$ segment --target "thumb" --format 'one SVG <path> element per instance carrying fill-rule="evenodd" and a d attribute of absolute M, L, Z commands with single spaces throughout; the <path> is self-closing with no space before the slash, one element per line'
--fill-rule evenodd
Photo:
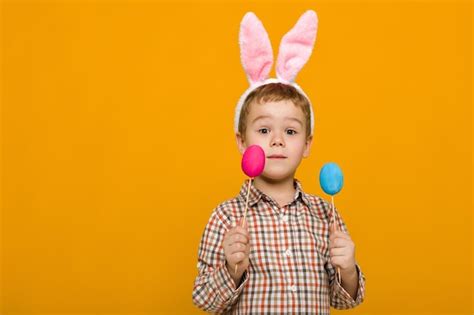
<path fill-rule="evenodd" d="M 246 229 L 247 229 L 248 225 L 247 224 L 247 220 L 244 220 L 244 218 L 241 218 L 238 223 L 238 225 Z"/>

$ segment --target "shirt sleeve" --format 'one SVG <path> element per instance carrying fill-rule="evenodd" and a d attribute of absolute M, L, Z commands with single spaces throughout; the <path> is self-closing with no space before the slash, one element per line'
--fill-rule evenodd
<path fill-rule="evenodd" d="M 335 274 L 335 270 L 331 265 L 332 271 L 330 275 L 330 305 L 337 309 L 348 309 L 353 308 L 362 303 L 364 299 L 365 293 L 365 277 L 361 270 L 359 265 L 356 262 L 356 268 L 358 276 L 358 287 L 356 299 L 354 300 L 348 292 L 344 289 L 342 285 L 337 278 Z"/>
<path fill-rule="evenodd" d="M 193 302 L 196 306 L 205 311 L 215 313 L 223 313 L 228 312 L 237 301 L 243 289 L 248 282 L 249 276 L 247 270 L 243 275 L 240 283 L 237 288 L 227 269 L 224 251 L 222 246 L 222 242 L 227 229 L 224 219 L 218 208 L 212 215 L 204 231 L 200 244 L 198 252 L 198 274 L 195 280 L 193 291 Z"/>
<path fill-rule="evenodd" d="M 365 276 L 362 271 L 358 263 L 356 261 L 356 269 L 358 276 L 358 286 L 356 299 L 354 300 L 348 292 L 344 289 L 342 285 L 339 281 L 336 276 L 336 269 L 332 265 L 329 258 L 326 264 L 326 269 L 328 273 L 329 277 L 330 287 L 330 305 L 337 309 L 348 309 L 353 308 L 362 303 L 364 299 L 365 295 Z M 336 217 L 336 221 L 340 231 L 341 230 L 348 234 L 349 234 L 345 224 L 338 212 L 335 208 Z M 329 211 L 331 211 L 329 207 Z"/>

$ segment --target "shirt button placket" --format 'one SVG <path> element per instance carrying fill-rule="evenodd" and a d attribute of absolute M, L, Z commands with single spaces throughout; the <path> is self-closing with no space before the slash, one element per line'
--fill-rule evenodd
<path fill-rule="evenodd" d="M 286 206 L 285 206 L 281 208 L 280 209 L 280 222 L 283 223 L 288 223 L 288 210 Z"/>
<path fill-rule="evenodd" d="M 286 206 L 279 209 L 280 211 L 280 223 L 283 224 L 288 224 L 289 218 L 288 212 L 289 210 L 287 206 Z M 288 286 L 288 290 L 290 294 L 295 294 L 297 290 L 296 286 L 290 282 L 290 284 Z M 292 252 L 291 248 L 287 248 L 283 253 L 283 256 L 287 258 L 291 258 L 292 254 Z M 288 274 L 287 276 L 289 277 L 290 275 Z"/>

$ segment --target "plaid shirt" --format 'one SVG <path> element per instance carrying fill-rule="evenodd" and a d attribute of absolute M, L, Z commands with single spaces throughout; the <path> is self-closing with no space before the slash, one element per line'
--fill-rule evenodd
<path fill-rule="evenodd" d="M 296 191 L 293 201 L 283 207 L 278 206 L 274 199 L 263 193 L 252 185 L 250 191 L 247 221 L 250 238 L 250 264 L 237 289 L 226 267 L 226 262 L 222 242 L 225 234 L 244 214 L 248 182 L 248 178 L 241 188 L 240 193 L 237 197 L 221 203 L 213 212 L 203 234 L 198 251 L 198 274 L 194 284 L 193 295 L 193 303 L 205 311 L 216 313 L 249 314 L 302 314 L 329 314 L 331 306 L 337 309 L 347 309 L 355 307 L 363 301 L 365 289 L 365 277 L 356 261 L 356 268 L 359 278 L 357 296 L 355 300 L 348 294 L 335 277 L 335 269 L 330 262 L 329 249 L 329 225 L 331 213 L 331 205 L 321 198 L 303 192 L 300 182 L 295 178 L 294 183 Z M 336 219 L 340 230 L 348 233 L 345 224 L 336 209 Z"/>

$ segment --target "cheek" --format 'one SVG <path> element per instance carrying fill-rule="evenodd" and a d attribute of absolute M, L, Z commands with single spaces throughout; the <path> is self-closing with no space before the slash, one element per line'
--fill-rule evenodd
<path fill-rule="evenodd" d="M 296 153 L 296 152 L 300 153 L 300 154 L 304 152 L 305 148 L 305 143 L 304 139 L 295 139 L 295 141 L 292 141 L 291 145 L 292 147 L 292 151 Z"/>
<path fill-rule="evenodd" d="M 265 138 L 261 136 L 258 135 L 260 134 L 251 133 L 253 134 L 247 134 L 246 143 L 248 146 L 253 145 L 259 145 L 263 147 L 264 147 L 265 143 Z"/>

